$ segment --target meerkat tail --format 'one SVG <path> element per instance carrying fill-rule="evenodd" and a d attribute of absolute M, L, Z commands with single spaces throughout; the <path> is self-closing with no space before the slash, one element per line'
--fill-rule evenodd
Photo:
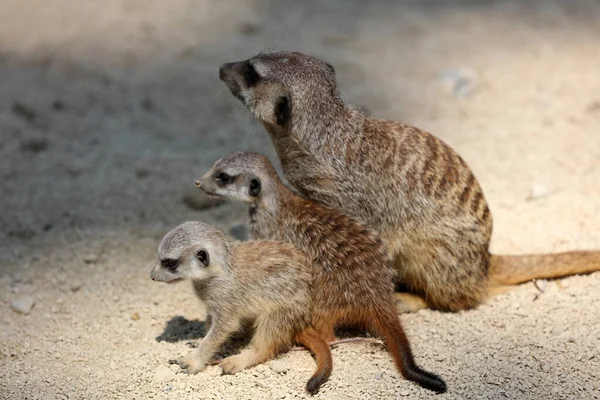
<path fill-rule="evenodd" d="M 491 255 L 489 267 L 491 281 L 493 285 L 515 285 L 535 279 L 557 278 L 572 275 L 589 273 L 600 270 L 600 251 L 571 251 L 568 252 L 533 255 Z"/>
<path fill-rule="evenodd" d="M 295 340 L 310 350 L 314 354 L 317 364 L 317 369 L 307 383 L 306 388 L 311 395 L 317 393 L 320 388 L 328 379 L 331 374 L 333 366 L 332 363 L 332 357 L 329 345 L 327 343 L 314 329 L 309 327 L 296 335 Z"/>
<path fill-rule="evenodd" d="M 446 384 L 442 378 L 433 373 L 424 370 L 417 366 L 414 360 L 408 339 L 402 327 L 398 318 L 395 314 L 383 311 L 384 312 L 375 312 L 372 318 L 376 332 L 383 338 L 387 348 L 391 355 L 398 369 L 405 378 L 414 382 L 425 388 L 438 393 L 445 393 L 447 389 Z"/>

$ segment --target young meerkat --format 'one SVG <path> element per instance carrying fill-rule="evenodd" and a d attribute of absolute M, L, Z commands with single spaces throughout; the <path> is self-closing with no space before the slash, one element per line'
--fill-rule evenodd
<path fill-rule="evenodd" d="M 219 229 L 201 222 L 192 221 L 181 224 L 167 233 L 160 243 L 158 250 L 158 261 L 151 272 L 151 280 L 170 283 L 191 279 L 196 295 L 205 303 L 212 322 L 210 328 L 199 344 L 197 352 L 192 356 L 179 360 L 180 366 L 192 374 L 202 371 L 224 342 L 242 326 L 242 321 L 254 321 L 254 333 L 248 348 L 221 361 L 220 365 L 224 372 L 231 374 L 264 362 L 287 350 L 295 342 L 302 344 L 314 353 L 317 363 L 317 370 L 307 383 L 306 390 L 313 395 L 329 377 L 332 370 L 332 358 L 328 344 L 310 325 L 312 271 L 305 255 L 291 244 L 280 241 L 259 241 L 239 243 L 230 243 Z"/>
<path fill-rule="evenodd" d="M 355 326 L 365 328 L 383 339 L 397 367 L 403 376 L 428 389 L 438 392 L 446 392 L 446 384 L 441 378 L 418 367 L 414 360 L 408 339 L 396 314 L 392 279 L 394 273 L 382 241 L 367 228 L 338 211 L 302 197 L 294 193 L 282 183 L 269 160 L 260 154 L 247 152 L 236 152 L 218 160 L 206 174 L 196 180 L 196 185 L 208 194 L 242 202 L 249 205 L 250 223 L 250 232 L 253 239 L 283 240 L 291 243 L 304 252 L 313 264 L 312 318 L 311 324 L 329 343 L 335 339 L 335 328 L 341 326 Z"/>
<path fill-rule="evenodd" d="M 430 134 L 414 127 L 391 121 L 372 118 L 345 104 L 339 93 L 333 66 L 321 60 L 298 52 L 274 52 L 261 54 L 246 60 L 225 64 L 220 67 L 220 78 L 228 87 L 233 95 L 243 103 L 263 125 L 271 136 L 287 179 L 303 195 L 353 217 L 379 232 L 395 264 L 398 282 L 415 295 L 397 294 L 409 312 L 429 306 L 438 310 L 456 311 L 477 306 L 490 294 L 503 291 L 505 287 L 537 278 L 552 278 L 600 270 L 600 251 L 576 251 L 552 254 L 509 256 L 490 254 L 489 247 L 492 230 L 492 217 L 479 183 L 464 160 L 444 142 Z"/>

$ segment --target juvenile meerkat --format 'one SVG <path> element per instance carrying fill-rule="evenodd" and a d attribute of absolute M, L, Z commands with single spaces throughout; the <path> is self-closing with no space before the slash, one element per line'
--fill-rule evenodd
<path fill-rule="evenodd" d="M 220 364 L 224 372 L 232 374 L 266 361 L 287 350 L 295 342 L 302 344 L 314 353 L 317 363 L 317 370 L 307 383 L 306 390 L 313 395 L 329 377 L 332 370 L 332 358 L 328 344 L 310 325 L 312 271 L 305 255 L 291 244 L 279 241 L 259 241 L 239 243 L 229 243 L 219 229 L 201 222 L 192 221 L 181 224 L 167 233 L 160 243 L 158 250 L 158 261 L 151 272 L 151 280 L 170 283 L 191 279 L 196 295 L 205 303 L 212 322 L 209 330 L 200 343 L 196 354 L 179 361 L 180 366 L 193 374 L 204 370 L 209 361 L 228 338 L 241 328 L 242 321 L 254 321 L 254 333 L 249 346 L 238 354 L 225 358 Z"/>
<path fill-rule="evenodd" d="M 505 285 L 513 285 L 537 278 L 552 278 L 600 270 L 600 251 L 576 251 L 551 254 L 508 256 L 490 254 L 489 247 L 492 230 L 492 217 L 479 183 L 464 160 L 444 142 L 430 134 L 414 127 L 391 121 L 372 118 L 345 104 L 339 93 L 333 66 L 321 60 L 298 52 L 275 52 L 261 54 L 246 60 L 225 64 L 220 67 L 220 78 L 228 87 L 233 95 L 243 103 L 263 125 L 271 136 L 287 179 L 304 196 L 341 211 L 353 217 L 379 232 L 390 254 L 395 261 L 397 281 L 418 296 L 397 294 L 411 311 L 428 306 L 440 310 L 456 311 L 477 306 L 490 294 L 502 291 Z"/>
<path fill-rule="evenodd" d="M 384 246 L 378 236 L 365 227 L 338 211 L 302 197 L 294 193 L 282 183 L 269 160 L 260 154 L 247 152 L 236 152 L 218 160 L 206 174 L 196 180 L 196 185 L 208 194 L 242 202 L 249 205 L 250 223 L 250 232 L 253 239 L 283 240 L 291 243 L 304 252 L 313 264 L 312 313 L 311 325 L 329 342 L 335 339 L 335 328 L 341 326 L 355 326 L 362 327 L 383 338 L 397 367 L 404 377 L 428 389 L 438 392 L 446 392 L 446 383 L 435 374 L 425 371 L 416 365 L 408 340 L 398 318 L 395 308 L 393 277 L 394 273 Z"/>

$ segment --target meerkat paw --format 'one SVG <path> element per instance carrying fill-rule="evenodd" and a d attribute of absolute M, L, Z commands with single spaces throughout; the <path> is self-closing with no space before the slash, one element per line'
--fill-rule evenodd
<path fill-rule="evenodd" d="M 243 370 L 248 367 L 247 357 L 241 354 L 236 355 L 232 356 L 226 358 L 221 361 L 220 366 L 224 374 L 234 374 Z"/>
<path fill-rule="evenodd" d="M 177 364 L 189 374 L 192 375 L 202 371 L 206 368 L 206 364 L 203 363 L 193 356 L 188 356 L 190 357 L 181 358 L 177 360 Z"/>

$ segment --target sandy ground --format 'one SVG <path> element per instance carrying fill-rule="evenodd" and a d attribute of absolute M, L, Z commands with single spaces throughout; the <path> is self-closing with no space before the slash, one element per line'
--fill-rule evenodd
<path fill-rule="evenodd" d="M 220 156 L 234 150 L 253 149 L 274 156 L 269 138 L 217 79 L 217 65 L 269 49 L 298 49 L 326 59 L 336 67 L 344 98 L 378 116 L 400 120 L 431 131 L 457 149 L 477 173 L 495 217 L 493 252 L 517 253 L 600 248 L 600 4 L 596 1 L 361 1 L 134 1 L 2 0 L 0 12 L 0 397 L 14 399 L 286 399 L 307 397 L 303 388 L 315 365 L 307 352 L 294 352 L 234 376 L 222 376 L 216 365 L 193 377 L 182 374 L 167 361 L 188 352 L 202 333 L 203 310 L 188 285 L 164 286 L 148 279 L 158 241 L 168 229 L 187 219 L 199 219 L 227 230 L 245 221 L 245 209 L 231 205 L 204 210 L 190 208 L 184 197 L 196 195 L 192 181 Z M 439 399 L 600 399 L 600 273 L 554 281 L 525 284 L 471 311 L 453 314 L 425 311 L 402 317 L 421 365 L 444 376 L 450 391 Z M 377 344 L 341 344 L 333 350 L 335 371 L 316 399 L 428 398 L 433 395 L 400 378 L 383 348 Z M 11 301 L 27 302 L 28 295 L 35 303 L 27 315 L 11 310 Z"/>

